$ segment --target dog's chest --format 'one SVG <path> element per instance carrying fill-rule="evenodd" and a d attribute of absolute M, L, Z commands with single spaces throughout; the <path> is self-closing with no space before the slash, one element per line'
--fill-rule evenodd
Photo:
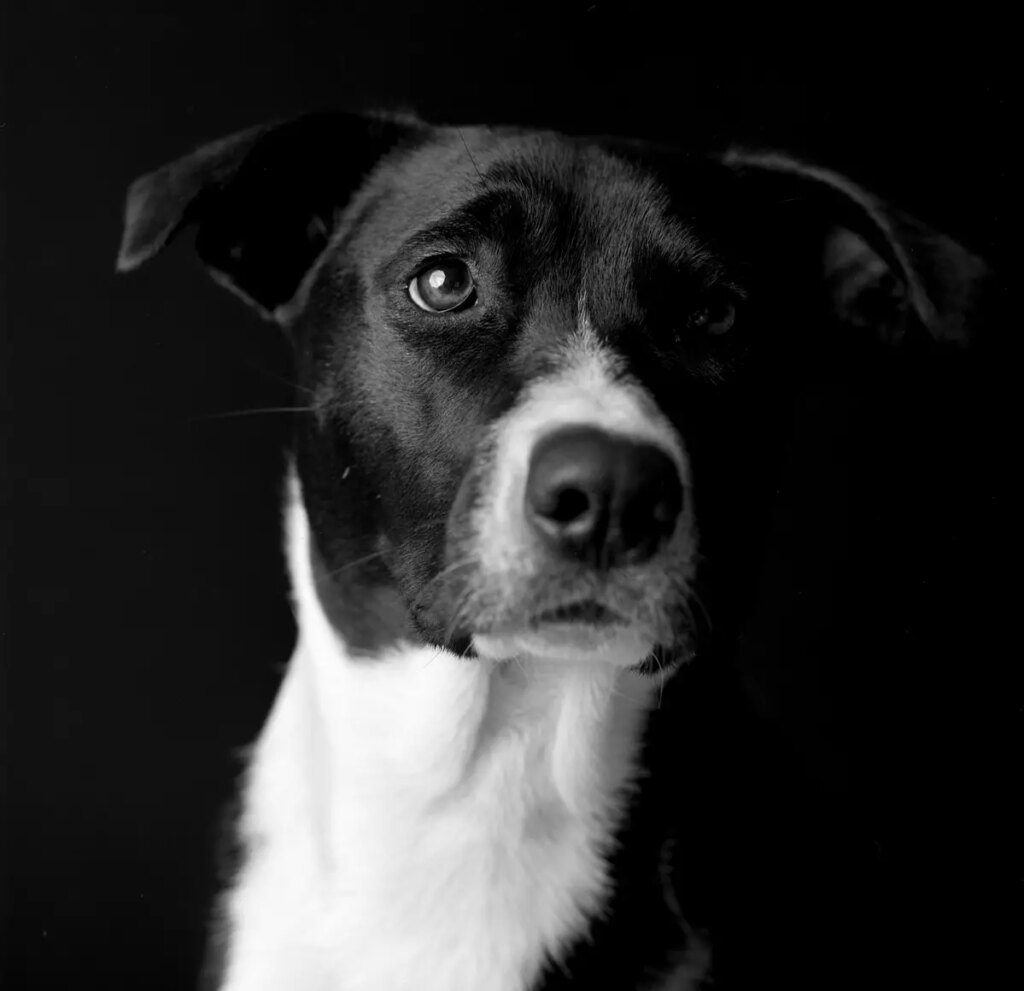
<path fill-rule="evenodd" d="M 228 991 L 289 986 L 296 991 L 419 989 L 423 991 L 525 991 L 548 956 L 585 932 L 588 920 L 600 908 L 607 888 L 606 854 L 630 778 L 648 686 L 637 681 L 615 688 L 625 673 L 562 667 L 488 669 L 434 650 L 409 649 L 378 661 L 356 662 L 337 656 L 322 666 L 314 643 L 297 652 L 269 724 L 256 750 L 244 826 L 254 848 L 231 901 L 233 926 Z"/>

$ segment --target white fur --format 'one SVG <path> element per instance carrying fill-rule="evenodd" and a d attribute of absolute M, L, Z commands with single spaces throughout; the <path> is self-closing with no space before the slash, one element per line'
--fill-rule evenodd
<path fill-rule="evenodd" d="M 481 561 L 486 570 L 497 572 L 509 570 L 517 563 L 508 561 L 509 555 L 518 555 L 530 542 L 521 532 L 526 526 L 521 510 L 531 455 L 539 438 L 551 432 L 574 425 L 593 427 L 658 446 L 674 461 L 684 486 L 689 486 L 689 465 L 678 434 L 642 388 L 616 379 L 616 357 L 601 346 L 591 331 L 588 318 L 582 314 L 578 330 L 564 347 L 564 361 L 562 373 L 536 381 L 511 411 L 494 423 L 493 482 L 477 519 Z"/>
<path fill-rule="evenodd" d="M 599 343 L 581 298 L 576 333 L 563 345 L 559 372 L 531 384 L 521 401 L 493 424 L 493 472 L 475 512 L 474 528 L 478 535 L 478 556 L 484 572 L 504 576 L 509 587 L 532 570 L 534 555 L 532 538 L 522 510 L 531 455 L 538 441 L 546 434 L 571 426 L 588 426 L 659 447 L 674 463 L 685 488 L 690 486 L 689 461 L 678 433 L 643 388 L 620 377 L 616 357 Z M 559 629 L 549 626 L 539 631 L 528 629 L 474 636 L 474 646 L 482 656 L 500 660 L 526 655 L 551 660 L 634 666 L 650 654 L 656 640 L 643 624 L 607 628 L 566 625 Z M 667 550 L 685 558 L 686 570 L 692 574 L 695 531 L 692 510 L 688 499 Z M 658 565 L 654 564 L 644 582 L 654 600 L 661 590 Z"/>
<path fill-rule="evenodd" d="M 295 482 L 288 507 L 289 552 L 300 637 L 278 698 L 254 753 L 241 829 L 251 855 L 229 899 L 230 937 L 226 991 L 525 991 L 545 960 L 586 929 L 588 917 L 600 910 L 608 888 L 605 855 L 632 778 L 639 731 L 657 684 L 614 665 L 517 659 L 506 663 L 463 659 L 440 649 L 404 645 L 376 659 L 352 658 L 325 618 L 311 582 L 308 525 Z"/>
<path fill-rule="evenodd" d="M 608 895 L 607 854 L 635 774 L 634 760 L 644 716 L 660 686 L 628 669 L 651 651 L 645 630 L 573 627 L 473 638 L 480 657 L 466 660 L 441 649 L 402 644 L 373 659 L 353 658 L 322 612 L 311 578 L 308 524 L 294 477 L 288 505 L 288 545 L 300 638 L 270 719 L 255 748 L 241 833 L 252 854 L 228 902 L 231 928 L 226 991 L 527 991 L 543 964 L 585 931 Z M 617 380 L 614 359 L 599 345 L 581 300 L 578 331 L 567 345 L 562 373 L 538 384 L 495 428 L 494 472 L 483 516 L 478 521 L 483 566 L 501 574 L 522 551 L 521 505 L 530 451 L 543 432 L 579 422 L 656 444 L 672 457 L 686 485 L 689 466 L 677 434 L 640 389 Z M 694 961 L 689 958 L 664 989 L 687 989 Z M 679 526 L 680 540 L 690 539 L 690 523 Z"/>

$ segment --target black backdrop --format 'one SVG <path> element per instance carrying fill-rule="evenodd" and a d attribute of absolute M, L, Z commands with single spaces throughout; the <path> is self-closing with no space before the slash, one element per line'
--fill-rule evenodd
<path fill-rule="evenodd" d="M 705 141 L 735 138 L 793 148 L 847 171 L 1005 265 L 1016 176 L 1009 25 L 983 19 L 895 28 L 892 16 L 749 24 L 738 10 L 715 24 L 689 4 L 669 15 L 638 3 L 476 5 L 394 2 L 336 4 L 323 13 L 293 2 L 245 9 L 181 0 L 145 4 L 34 4 L 7 16 L 0 135 L 6 179 L 4 414 L 4 528 L 8 546 L 2 635 L 5 690 L 5 988 L 193 987 L 213 881 L 215 827 L 245 746 L 264 717 L 294 634 L 274 531 L 287 416 L 219 414 L 289 404 L 285 354 L 276 333 L 202 278 L 183 245 L 132 277 L 113 276 L 123 194 L 128 181 L 199 143 L 254 123 L 326 105 L 410 104 L 447 120 L 514 120 Z M 872 546 L 912 523 L 908 547 L 883 590 L 858 585 L 865 601 L 837 609 L 826 589 L 795 606 L 786 596 L 827 560 L 836 522 L 820 501 L 852 478 L 842 504 L 883 506 L 893 482 L 866 457 L 855 463 L 834 452 L 828 481 L 808 468 L 809 496 L 786 511 L 810 521 L 800 537 L 775 542 L 783 578 L 766 580 L 765 617 L 743 663 L 758 704 L 787 744 L 751 758 L 732 830 L 753 873 L 747 887 L 730 872 L 737 916 L 764 918 L 760 939 L 724 945 L 722 953 L 813 957 L 818 912 L 846 929 L 829 988 L 865 953 L 881 967 L 868 987 L 995 987 L 1011 978 L 1002 957 L 1019 918 L 1020 870 L 1017 855 L 1020 707 L 1013 648 L 1001 639 L 999 622 L 1014 606 L 997 577 L 1010 551 L 1001 462 L 1020 448 L 1004 439 L 1012 374 L 997 327 L 979 360 L 931 394 L 932 439 L 901 464 L 911 483 Z M 835 618 L 870 615 L 874 600 L 898 606 L 887 620 L 845 637 Z M 823 861 L 838 873 L 814 879 Z"/>

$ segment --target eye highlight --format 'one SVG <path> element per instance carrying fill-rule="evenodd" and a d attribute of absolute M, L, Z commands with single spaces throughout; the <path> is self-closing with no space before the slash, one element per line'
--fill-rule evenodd
<path fill-rule="evenodd" d="M 735 323 L 736 315 L 736 307 L 733 301 L 725 296 L 719 299 L 707 301 L 692 312 L 688 318 L 687 325 L 689 329 L 714 336 L 720 336 L 729 332 Z"/>
<path fill-rule="evenodd" d="M 446 259 L 430 264 L 413 277 L 408 286 L 408 294 L 415 305 L 425 312 L 434 313 L 444 313 L 471 306 L 476 300 L 476 286 L 468 266 L 460 259 Z"/>

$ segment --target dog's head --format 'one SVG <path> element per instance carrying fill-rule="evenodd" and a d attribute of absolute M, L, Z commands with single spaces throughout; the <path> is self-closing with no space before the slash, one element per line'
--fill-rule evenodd
<path fill-rule="evenodd" d="M 962 341 L 981 264 L 957 244 L 883 207 L 851 181 L 782 156 L 735 152 L 707 158 L 631 142 L 510 129 L 430 127 L 414 121 L 326 114 L 242 133 L 205 148 L 136 182 L 130 192 L 119 268 L 134 269 L 189 223 L 198 226 L 197 249 L 218 280 L 284 326 L 294 345 L 300 401 L 311 409 L 296 429 L 296 460 L 312 534 L 314 573 L 323 607 L 353 651 L 373 653 L 392 639 L 412 638 L 488 657 L 581 657 L 642 666 L 671 662 L 691 652 L 700 559 L 727 571 L 729 540 L 749 539 L 757 494 L 771 489 L 772 442 L 794 386 L 808 375 L 853 368 L 875 348 Z"/>

